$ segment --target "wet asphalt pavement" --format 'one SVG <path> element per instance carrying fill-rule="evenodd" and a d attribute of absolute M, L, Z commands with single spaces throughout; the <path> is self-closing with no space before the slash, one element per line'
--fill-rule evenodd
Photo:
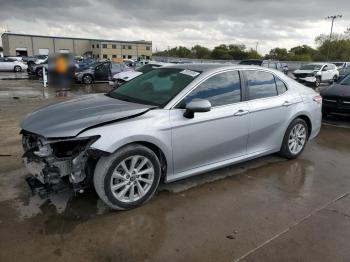
<path fill-rule="evenodd" d="M 26 114 L 43 105 L 86 93 L 107 91 L 109 87 L 105 84 L 90 86 L 78 85 L 69 90 L 56 91 L 49 88 L 42 88 L 36 80 L 0 80 L 0 87 L 0 189 L 0 261 L 190 261 L 350 261 L 350 117 L 331 117 L 326 120 L 318 137 L 309 142 L 304 152 L 298 159 L 288 161 L 275 155 L 261 158 L 162 186 L 152 200 L 140 208 L 122 212 L 111 212 L 98 198 L 93 190 L 74 197 L 69 191 L 43 200 L 32 194 L 24 181 L 27 173 L 21 161 L 22 154 L 19 121 Z"/>

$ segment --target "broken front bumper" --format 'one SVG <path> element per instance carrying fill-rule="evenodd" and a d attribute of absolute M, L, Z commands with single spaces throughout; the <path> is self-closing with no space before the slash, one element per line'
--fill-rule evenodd
<path fill-rule="evenodd" d="M 316 77 L 314 76 L 310 77 L 298 78 L 296 78 L 297 81 L 301 83 L 315 83 L 316 81 Z"/>
<path fill-rule="evenodd" d="M 86 181 L 88 177 L 87 171 L 87 160 L 97 156 L 90 156 L 88 152 L 90 145 L 98 139 L 98 137 L 72 138 L 62 139 L 46 139 L 38 135 L 22 131 L 23 137 L 22 141 L 24 150 L 23 160 L 26 167 L 29 172 L 35 180 L 47 188 L 56 187 L 64 182 L 68 182 L 76 190 L 80 190 L 81 188 L 86 186 Z M 27 181 L 33 190 L 33 184 L 35 184 L 32 179 L 30 184 L 27 179 Z"/>

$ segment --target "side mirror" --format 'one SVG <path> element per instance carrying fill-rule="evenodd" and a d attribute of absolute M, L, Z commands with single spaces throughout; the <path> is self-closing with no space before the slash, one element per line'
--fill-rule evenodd
<path fill-rule="evenodd" d="M 202 99 L 197 99 L 193 100 L 187 104 L 186 105 L 186 110 L 183 115 L 184 117 L 189 118 L 194 118 L 194 113 L 198 112 L 207 112 L 211 110 L 211 104 L 208 100 Z"/>

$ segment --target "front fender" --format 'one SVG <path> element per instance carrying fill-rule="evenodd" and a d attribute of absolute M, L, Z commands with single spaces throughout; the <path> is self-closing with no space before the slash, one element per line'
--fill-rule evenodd
<path fill-rule="evenodd" d="M 145 114 L 129 120 L 123 120 L 123 121 L 101 126 L 87 130 L 79 135 L 81 137 L 94 135 L 98 135 L 101 137 L 91 145 L 91 148 L 98 149 L 106 152 L 113 153 L 124 146 L 131 143 L 144 142 L 152 144 L 160 149 L 163 153 L 166 159 L 168 167 L 168 175 L 172 170 L 172 158 L 171 135 L 171 128 L 169 122 L 169 110 L 151 110 Z"/>

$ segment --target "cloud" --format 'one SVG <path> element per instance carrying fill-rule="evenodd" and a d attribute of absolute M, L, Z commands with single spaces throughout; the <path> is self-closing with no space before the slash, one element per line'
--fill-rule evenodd
<path fill-rule="evenodd" d="M 22 33 L 113 39 L 134 40 L 152 40 L 154 49 L 164 49 L 169 46 L 182 45 L 190 47 L 196 44 L 200 44 L 212 47 L 221 43 L 235 43 L 244 44 L 249 47 L 254 47 L 259 41 L 259 51 L 265 53 L 271 48 L 278 46 L 289 48 L 295 45 L 302 44 L 314 45 L 314 38 L 321 33 L 329 33 L 330 27 L 330 22 L 325 20 L 325 16 L 341 13 L 344 17 L 336 21 L 334 31 L 343 32 L 350 24 L 350 1 L 344 0 L 327 1 L 323 0 L 296 0 L 292 1 L 280 0 L 180 0 L 175 1 L 155 0 L 130 1 L 124 0 L 55 1 L 30 0 L 2 1 L 0 3 L 0 26 L 6 25 L 11 32 Z"/>

